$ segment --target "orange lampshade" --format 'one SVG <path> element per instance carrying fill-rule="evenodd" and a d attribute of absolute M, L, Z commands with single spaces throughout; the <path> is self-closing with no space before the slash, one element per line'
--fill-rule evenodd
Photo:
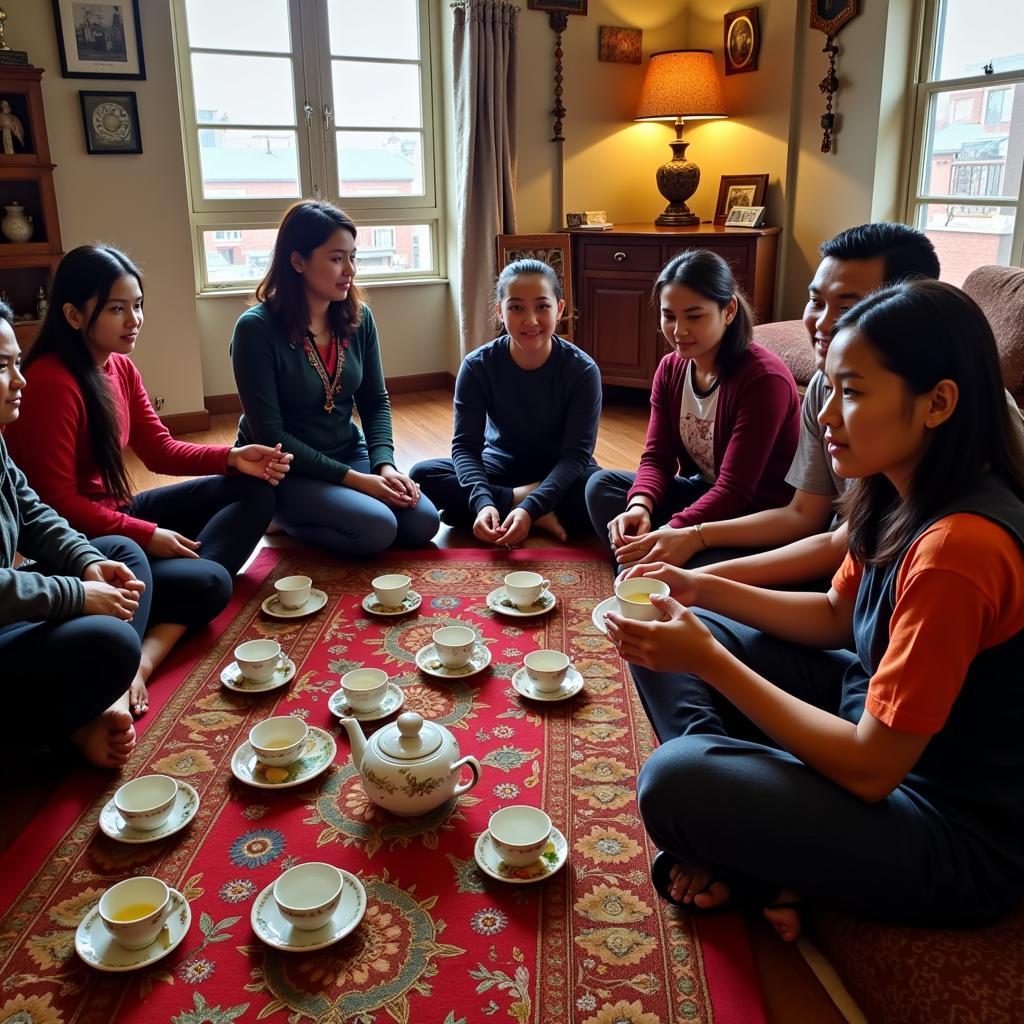
<path fill-rule="evenodd" d="M 726 117 L 721 81 L 712 50 L 674 50 L 652 54 L 646 72 L 635 120 L 672 119 L 706 119 Z"/>

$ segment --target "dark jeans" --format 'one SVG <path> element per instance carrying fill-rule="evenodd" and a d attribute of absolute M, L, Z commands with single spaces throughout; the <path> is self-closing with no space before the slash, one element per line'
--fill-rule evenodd
<path fill-rule="evenodd" d="M 638 803 L 647 831 L 658 846 L 682 862 L 703 865 L 740 892 L 769 892 L 780 887 L 792 888 L 804 897 L 876 918 L 930 925 L 971 924 L 993 919 L 1010 910 L 1020 900 L 1019 881 L 979 839 L 952 828 L 937 809 L 904 784 L 879 802 L 866 803 L 777 746 L 740 712 L 693 674 L 653 672 L 630 666 L 639 693 L 662 744 L 639 772 Z M 821 651 L 782 641 L 720 616 L 699 612 L 718 640 L 745 664 L 771 682 L 808 703 L 833 713 L 839 712 L 843 674 L 856 656 L 848 651 Z"/>
<path fill-rule="evenodd" d="M 201 542 L 198 558 L 150 558 L 155 589 L 151 620 L 155 623 L 174 623 L 196 628 L 209 622 L 226 607 L 232 593 L 233 579 L 263 535 L 273 515 L 275 502 L 274 488 L 265 481 L 241 475 L 228 475 L 199 478 L 148 490 L 137 495 L 121 511 Z"/>
<path fill-rule="evenodd" d="M 452 459 L 443 458 L 419 462 L 409 473 L 436 507 L 441 510 L 442 521 L 451 526 L 471 528 L 477 515 L 469 506 L 465 489 L 460 485 Z M 570 536 L 588 534 L 590 530 L 590 519 L 587 513 L 585 494 L 588 478 L 600 471 L 596 465 L 588 468 L 568 489 L 553 510 L 563 527 Z M 523 478 L 522 474 L 493 471 L 488 466 L 488 476 L 500 518 L 504 520 L 514 506 L 514 487 L 534 482 L 536 477 Z"/>
<path fill-rule="evenodd" d="M 136 543 L 124 537 L 102 537 L 91 541 L 108 559 L 124 562 L 147 587 L 131 624 L 107 615 L 82 615 L 71 619 L 20 622 L 0 627 L 0 661 L 3 665 L 5 712 L 16 725 L 19 742 L 27 737 L 26 723 L 45 721 L 45 738 L 66 737 L 98 716 L 127 690 L 139 666 L 142 638 L 148 622 L 153 589 L 148 559 Z"/>

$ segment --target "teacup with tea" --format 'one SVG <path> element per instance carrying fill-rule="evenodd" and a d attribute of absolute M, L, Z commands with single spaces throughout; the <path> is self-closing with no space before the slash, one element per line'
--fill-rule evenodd
<path fill-rule="evenodd" d="M 652 595 L 668 597 L 670 592 L 668 584 L 652 577 L 632 577 L 616 583 L 615 596 L 619 613 L 627 618 L 644 621 L 659 621 L 664 617 L 651 600 Z"/>
<path fill-rule="evenodd" d="M 276 716 L 264 720 L 253 727 L 249 734 L 249 742 L 258 760 L 265 765 L 272 767 L 286 768 L 299 760 L 305 748 L 309 732 L 307 724 L 301 719 L 293 716 Z"/>
<path fill-rule="evenodd" d="M 156 940 L 173 908 L 170 888 L 161 880 L 151 876 L 141 876 L 124 880 L 107 889 L 99 900 L 98 913 L 105 927 L 115 941 L 125 949 L 138 950 L 147 947 Z"/>

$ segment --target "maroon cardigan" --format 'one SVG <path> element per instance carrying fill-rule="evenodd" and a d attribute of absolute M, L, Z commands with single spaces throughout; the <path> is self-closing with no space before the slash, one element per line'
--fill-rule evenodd
<path fill-rule="evenodd" d="M 793 376 L 780 358 L 753 342 L 730 374 L 721 381 L 715 420 L 714 447 L 716 481 L 702 497 L 672 515 L 667 525 L 677 528 L 698 523 L 724 520 L 788 503 L 793 489 L 784 481 L 796 449 L 800 426 L 800 403 Z M 648 496 L 657 508 L 663 501 L 675 475 L 691 476 L 699 471 L 680 440 L 679 423 L 682 390 L 690 361 L 673 353 L 666 354 L 658 368 L 652 385 L 650 418 L 645 448 L 626 504 L 638 495 Z"/>

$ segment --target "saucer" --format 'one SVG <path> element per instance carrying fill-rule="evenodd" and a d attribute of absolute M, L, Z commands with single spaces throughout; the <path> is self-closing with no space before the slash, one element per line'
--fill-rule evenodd
<path fill-rule="evenodd" d="M 324 948 L 342 939 L 356 928 L 364 916 L 367 904 L 365 890 L 358 877 L 340 868 L 343 879 L 342 894 L 337 908 L 329 921 L 318 929 L 306 931 L 296 928 L 282 917 L 273 896 L 273 883 L 269 884 L 255 899 L 250 916 L 252 926 L 257 936 L 268 945 L 278 950 L 310 952 Z"/>
<path fill-rule="evenodd" d="M 418 651 L 415 658 L 417 667 L 426 674 L 438 678 L 446 679 L 459 678 L 475 674 L 486 668 L 491 662 L 492 658 L 490 649 L 478 640 L 467 664 L 457 668 L 449 668 L 440 661 L 433 643 L 429 643 Z"/>
<path fill-rule="evenodd" d="M 316 613 L 326 605 L 329 596 L 324 592 L 312 587 L 308 600 L 301 607 L 294 609 L 284 607 L 276 593 L 264 600 L 261 605 L 262 610 L 269 616 L 280 619 L 288 619 L 301 618 Z"/>
<path fill-rule="evenodd" d="M 163 929 L 154 942 L 141 950 L 128 950 L 116 943 L 101 920 L 98 909 L 98 902 L 88 913 L 78 927 L 75 937 L 75 949 L 82 960 L 90 966 L 104 972 L 123 972 L 150 966 L 170 954 L 182 941 L 188 932 L 192 917 L 189 903 L 181 893 L 171 887 L 170 897 L 175 906 Z"/>
<path fill-rule="evenodd" d="M 542 691 L 537 688 L 527 669 L 523 667 L 516 671 L 511 678 L 511 683 L 514 690 L 522 696 L 533 700 L 545 702 L 556 702 L 568 699 L 576 695 L 583 689 L 584 680 L 581 674 L 574 668 L 570 667 L 559 687 L 552 691 Z"/>
<path fill-rule="evenodd" d="M 268 692 L 287 684 L 295 677 L 296 667 L 293 661 L 283 654 L 279 665 L 271 679 L 266 682 L 257 682 L 250 680 L 243 676 L 236 662 L 232 661 L 221 673 L 220 678 L 222 685 L 233 691 L 243 693 L 259 693 Z"/>
<path fill-rule="evenodd" d="M 328 709 L 339 718 L 350 717 L 363 722 L 374 721 L 387 717 L 401 708 L 404 702 L 404 692 L 397 684 L 389 683 L 386 688 L 385 693 L 380 705 L 374 710 L 363 712 L 353 710 L 348 703 L 344 691 L 340 689 L 331 694 L 328 701 Z"/>
<path fill-rule="evenodd" d="M 479 868 L 487 875 L 498 880 L 514 884 L 527 884 L 543 880 L 554 874 L 566 863 L 568 856 L 568 845 L 565 838 L 559 830 L 553 827 L 549 841 L 540 859 L 532 864 L 521 867 L 510 866 L 500 859 L 491 841 L 490 833 L 486 829 L 479 837 L 474 848 L 474 857 Z"/>
<path fill-rule="evenodd" d="M 487 607 L 492 611 L 511 617 L 529 618 L 544 614 L 552 610 L 556 606 L 557 600 L 551 590 L 544 590 L 536 601 L 526 608 L 518 608 L 507 595 L 505 588 L 502 586 L 490 592 L 486 598 Z"/>
<path fill-rule="evenodd" d="M 187 826 L 196 815 L 199 805 L 199 797 L 197 791 L 187 782 L 177 780 L 178 790 L 171 813 L 167 821 L 158 828 L 148 831 L 132 828 L 126 824 L 117 810 L 112 799 L 107 802 L 101 810 L 98 823 L 101 830 L 108 837 L 120 842 L 135 844 L 141 844 L 156 841 L 175 834 Z"/>
<path fill-rule="evenodd" d="M 269 789 L 283 789 L 300 785 L 320 775 L 332 764 L 337 749 L 334 738 L 326 731 L 317 727 L 310 727 L 305 750 L 301 758 L 286 768 L 268 767 L 259 762 L 247 739 L 234 753 L 231 760 L 231 771 L 239 781 L 258 788 Z"/>
<path fill-rule="evenodd" d="M 372 592 L 364 597 L 361 603 L 363 610 L 371 614 L 390 617 L 401 616 L 412 612 L 419 608 L 422 602 L 421 595 L 410 589 L 400 606 L 387 606 L 380 603 Z"/>
<path fill-rule="evenodd" d="M 613 595 L 599 603 L 592 611 L 592 624 L 603 634 L 607 634 L 607 628 L 604 621 L 604 614 L 617 610 L 617 600 Z"/>

